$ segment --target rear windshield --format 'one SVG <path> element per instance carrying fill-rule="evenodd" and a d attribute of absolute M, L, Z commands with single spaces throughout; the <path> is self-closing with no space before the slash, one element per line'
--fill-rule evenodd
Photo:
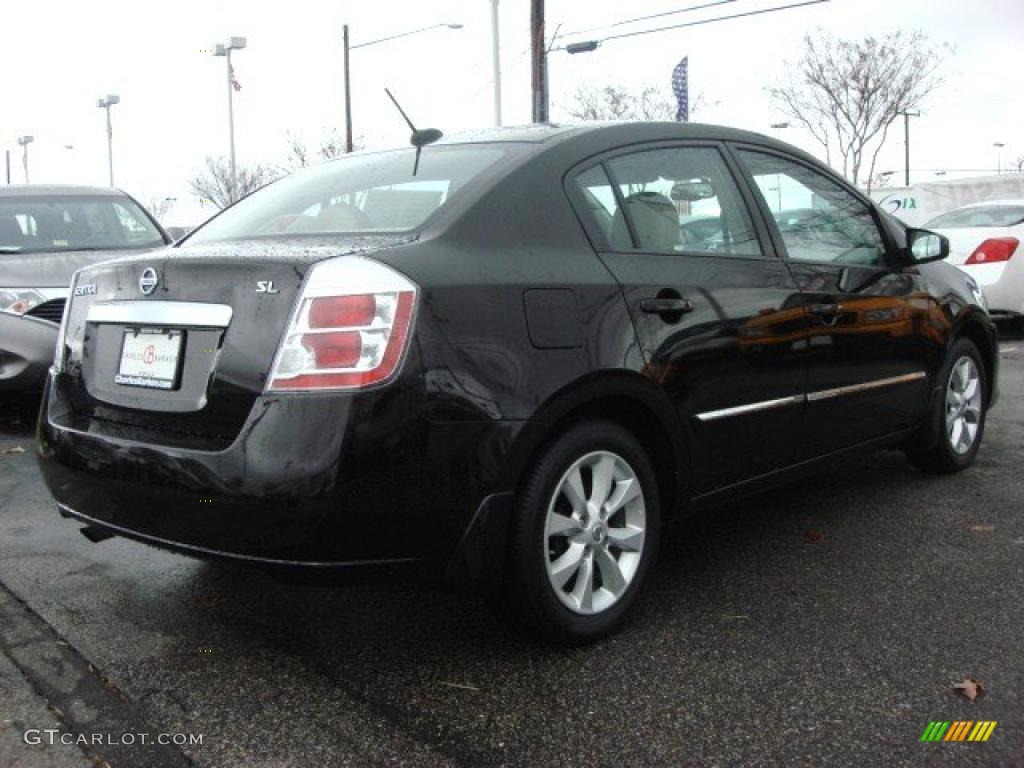
<path fill-rule="evenodd" d="M 414 176 L 415 150 L 411 149 L 347 157 L 295 173 L 252 194 L 213 219 L 189 238 L 189 243 L 265 237 L 316 234 L 393 232 L 410 230 L 417 227 L 507 151 L 491 146 L 424 147 Z"/>
<path fill-rule="evenodd" d="M 164 245 L 163 236 L 142 209 L 127 196 L 70 196 L 33 196 L 0 198 L 0 255 L 51 252 L 152 248 Z"/>
<path fill-rule="evenodd" d="M 974 206 L 953 211 L 943 214 L 931 220 L 923 226 L 930 229 L 943 228 L 947 229 L 970 228 L 996 228 L 1009 227 L 1024 223 L 1024 205 L 994 205 L 990 206 Z"/>

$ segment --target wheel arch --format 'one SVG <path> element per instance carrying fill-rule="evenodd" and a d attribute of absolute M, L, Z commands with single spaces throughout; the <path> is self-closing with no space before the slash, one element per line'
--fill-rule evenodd
<path fill-rule="evenodd" d="M 590 419 L 603 419 L 618 423 L 632 433 L 650 455 L 658 481 L 663 513 L 669 517 L 687 502 L 685 482 L 689 468 L 689 450 L 683 438 L 679 418 L 670 400 L 660 387 L 639 373 L 618 371 L 592 374 L 564 388 L 551 397 L 537 410 L 512 447 L 500 478 L 500 488 L 517 489 L 532 460 L 554 439 L 571 425 Z"/>
<path fill-rule="evenodd" d="M 990 319 L 976 310 L 967 314 L 957 326 L 954 333 L 950 335 L 948 347 L 950 347 L 960 339 L 965 338 L 973 342 L 981 354 L 985 368 L 986 394 L 986 403 L 990 405 L 993 401 L 993 393 L 997 391 L 997 361 L 996 357 L 997 349 L 994 328 Z"/>

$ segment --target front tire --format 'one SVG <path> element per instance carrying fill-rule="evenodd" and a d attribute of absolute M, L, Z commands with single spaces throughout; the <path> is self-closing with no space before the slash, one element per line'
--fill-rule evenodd
<path fill-rule="evenodd" d="M 983 437 L 986 417 L 988 385 L 982 358 L 975 344 L 968 339 L 958 339 L 951 348 L 938 378 L 942 385 L 942 391 L 936 395 L 928 421 L 921 433 L 907 448 L 907 456 L 914 465 L 925 471 L 937 473 L 951 473 L 961 471 L 973 463 Z"/>
<path fill-rule="evenodd" d="M 610 421 L 591 421 L 574 425 L 547 447 L 527 473 L 516 497 L 510 530 L 509 573 L 505 593 L 505 603 L 516 623 L 549 641 L 566 645 L 578 645 L 596 641 L 619 628 L 635 605 L 659 546 L 661 517 L 657 481 L 648 454 L 629 431 Z"/>

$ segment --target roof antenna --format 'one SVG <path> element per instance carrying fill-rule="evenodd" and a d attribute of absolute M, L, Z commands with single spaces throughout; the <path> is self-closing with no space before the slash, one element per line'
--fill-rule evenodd
<path fill-rule="evenodd" d="M 410 142 L 416 149 L 416 154 L 414 163 L 413 176 L 417 175 L 420 154 L 423 146 L 433 143 L 442 138 L 443 134 L 440 130 L 433 128 L 417 129 L 397 101 L 389 89 L 385 88 L 387 94 L 406 122 L 412 131 Z"/>

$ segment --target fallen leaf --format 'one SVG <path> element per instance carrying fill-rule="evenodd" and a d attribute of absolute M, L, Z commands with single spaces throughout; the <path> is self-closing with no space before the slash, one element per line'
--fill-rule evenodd
<path fill-rule="evenodd" d="M 217 602 L 217 596 L 213 594 L 206 594 L 195 599 L 196 605 L 202 608 L 212 608 L 216 606 Z"/>
<path fill-rule="evenodd" d="M 811 529 L 804 532 L 803 537 L 804 542 L 813 544 L 822 542 L 825 538 L 825 535 L 820 531 Z"/>
<path fill-rule="evenodd" d="M 16 446 L 7 448 L 0 450 L 0 454 L 5 455 L 17 454 L 21 454 L 25 453 L 25 449 L 21 446 Z"/>
<path fill-rule="evenodd" d="M 991 524 L 973 524 L 968 526 L 968 530 L 972 532 L 979 533 L 985 533 L 994 531 L 994 526 Z"/>
<path fill-rule="evenodd" d="M 953 685 L 954 690 L 960 695 L 972 702 L 983 695 L 985 690 L 981 683 L 972 678 L 965 678 L 962 682 Z"/>

